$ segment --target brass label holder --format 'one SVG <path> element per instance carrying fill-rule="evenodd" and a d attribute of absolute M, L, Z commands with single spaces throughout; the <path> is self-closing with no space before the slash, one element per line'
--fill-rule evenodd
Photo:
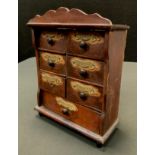
<path fill-rule="evenodd" d="M 50 38 L 54 40 L 54 41 L 58 41 L 64 39 L 64 35 L 62 33 L 54 32 L 43 32 L 42 35 L 43 39 L 45 37 L 46 38 Z"/>
<path fill-rule="evenodd" d="M 100 97 L 101 95 L 101 94 L 98 89 L 98 88 L 95 87 L 90 85 L 85 84 L 75 81 L 71 81 L 71 85 L 72 89 L 78 92 L 82 92 L 90 96 L 96 97 Z"/>
<path fill-rule="evenodd" d="M 75 104 L 71 102 L 67 101 L 60 97 L 56 97 L 57 104 L 63 107 L 64 108 L 65 108 L 72 112 L 78 111 L 78 110 Z"/>
<path fill-rule="evenodd" d="M 83 41 L 89 44 L 99 44 L 104 43 L 104 36 L 99 34 L 86 33 L 82 32 L 84 33 L 76 32 L 71 34 L 71 39 L 77 42 L 79 42 Z"/>
<path fill-rule="evenodd" d="M 65 60 L 64 60 L 63 56 L 56 54 L 42 53 L 41 52 L 41 57 L 46 61 L 50 61 L 55 63 L 56 64 L 60 64 L 64 65 L 65 64 Z"/>
<path fill-rule="evenodd" d="M 71 63 L 74 68 L 77 68 L 81 70 L 85 70 L 93 72 L 96 71 L 100 71 L 101 69 L 101 65 L 98 63 L 92 60 L 77 58 L 75 57 L 71 59 Z"/>
<path fill-rule="evenodd" d="M 53 75 L 51 76 L 50 74 L 46 73 L 42 73 L 41 76 L 43 81 L 51 85 L 52 86 L 59 86 L 63 84 L 62 78 L 58 77 L 59 76 Z"/>

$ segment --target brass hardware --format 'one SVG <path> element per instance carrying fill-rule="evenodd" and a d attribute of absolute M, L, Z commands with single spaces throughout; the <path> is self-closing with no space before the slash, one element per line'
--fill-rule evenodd
<path fill-rule="evenodd" d="M 77 68 L 81 70 L 91 71 L 92 72 L 96 71 L 100 71 L 101 67 L 100 64 L 92 60 L 77 58 L 75 57 L 71 59 L 71 63 L 74 68 Z"/>
<path fill-rule="evenodd" d="M 41 76 L 42 76 L 42 80 L 47 83 L 52 87 L 55 86 L 59 86 L 63 84 L 62 78 L 59 77 L 55 75 L 51 75 L 47 73 L 42 73 Z"/>
<path fill-rule="evenodd" d="M 71 36 L 72 40 L 77 41 L 75 42 L 79 42 L 84 41 L 86 43 L 93 44 L 97 44 L 104 43 L 104 37 L 103 36 L 99 34 L 86 33 L 82 32 L 84 33 L 80 32 L 74 32 L 76 33 L 72 33 Z"/>
<path fill-rule="evenodd" d="M 100 97 L 101 94 L 100 93 L 98 89 L 98 88 L 95 87 L 90 85 L 85 84 L 75 81 L 71 81 L 71 85 L 72 89 L 76 91 L 81 93 L 81 92 L 89 96 Z"/>
<path fill-rule="evenodd" d="M 65 108 L 72 112 L 78 111 L 78 110 L 75 104 L 71 102 L 67 101 L 60 97 L 56 97 L 57 104 L 63 107 L 64 108 Z"/>
<path fill-rule="evenodd" d="M 60 64 L 64 65 L 65 64 L 65 60 L 64 60 L 63 56 L 56 54 L 42 53 L 41 52 L 41 57 L 46 61 L 47 61 L 49 65 L 49 62 L 51 62 L 55 64 Z"/>
<path fill-rule="evenodd" d="M 43 37 L 50 41 L 51 40 L 53 41 L 51 42 L 58 41 L 64 39 L 64 35 L 60 33 L 56 32 L 44 32 L 42 33 L 42 37 Z"/>

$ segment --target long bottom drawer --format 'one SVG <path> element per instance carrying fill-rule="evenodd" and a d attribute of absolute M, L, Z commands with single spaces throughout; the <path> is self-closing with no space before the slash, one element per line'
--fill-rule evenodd
<path fill-rule="evenodd" d="M 53 96 L 49 93 L 44 91 L 40 94 L 42 95 L 41 100 L 41 104 L 43 105 L 50 110 L 56 113 L 73 122 L 85 128 L 98 134 L 100 133 L 100 126 L 101 122 L 100 113 L 97 112 L 83 106 L 72 102 L 70 102 L 65 99 L 61 97 L 55 96 Z M 103 124 L 103 119 L 102 122 Z"/>

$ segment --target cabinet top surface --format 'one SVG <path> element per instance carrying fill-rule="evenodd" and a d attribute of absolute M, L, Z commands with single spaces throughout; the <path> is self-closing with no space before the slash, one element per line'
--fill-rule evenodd
<path fill-rule="evenodd" d="M 126 25 L 116 25 L 112 24 L 112 21 L 98 14 L 99 13 L 88 14 L 80 10 L 75 8 L 69 9 L 65 7 L 61 7 L 55 10 L 50 10 L 41 16 L 39 15 L 37 15 L 33 18 L 28 21 L 27 25 L 32 27 L 37 26 L 43 26 L 62 27 L 69 28 L 74 27 L 78 28 L 83 27 L 100 28 L 114 29 L 127 29 L 130 27 Z"/>

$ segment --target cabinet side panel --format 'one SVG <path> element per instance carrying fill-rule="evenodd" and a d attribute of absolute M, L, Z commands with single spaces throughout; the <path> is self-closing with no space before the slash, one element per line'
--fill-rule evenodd
<path fill-rule="evenodd" d="M 35 33 L 36 30 L 32 28 L 31 30 L 32 36 L 32 44 L 35 50 L 36 64 L 37 70 L 38 84 L 38 88 L 37 97 L 38 105 L 40 106 L 41 105 L 40 102 L 41 94 L 39 84 L 40 86 L 39 81 L 39 56 L 36 43 L 37 38 L 36 40 L 37 37 Z"/>
<path fill-rule="evenodd" d="M 108 69 L 109 71 L 107 77 L 107 84 L 106 103 L 106 112 L 105 117 L 106 123 L 104 126 L 105 133 L 114 122 L 117 119 L 118 115 L 119 103 L 120 89 L 121 79 L 122 69 L 122 65 L 124 58 L 124 52 L 126 44 L 127 29 L 123 31 L 110 31 L 109 34 L 109 43 L 108 58 L 109 56 L 108 63 Z"/>

